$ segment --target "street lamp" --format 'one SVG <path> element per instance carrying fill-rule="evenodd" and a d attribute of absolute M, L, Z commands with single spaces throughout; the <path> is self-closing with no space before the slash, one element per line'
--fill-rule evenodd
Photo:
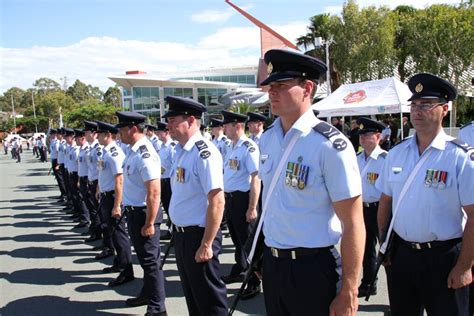
<path fill-rule="evenodd" d="M 305 44 L 298 46 L 299 49 L 303 51 L 305 50 L 308 51 L 313 50 L 316 48 L 325 47 L 325 56 L 327 69 L 326 73 L 327 89 L 327 95 L 331 94 L 331 79 L 330 72 L 329 51 L 329 47 L 333 42 L 334 44 L 333 36 L 331 36 L 329 40 L 325 40 L 321 37 L 319 37 L 315 38 L 313 43 Z"/>

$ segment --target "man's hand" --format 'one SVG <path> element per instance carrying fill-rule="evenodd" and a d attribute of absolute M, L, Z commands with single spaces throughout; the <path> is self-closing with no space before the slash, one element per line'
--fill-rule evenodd
<path fill-rule="evenodd" d="M 119 219 L 121 215 L 121 209 L 119 205 L 118 207 L 114 207 L 112 210 L 112 212 L 111 216 L 114 218 L 115 218 Z"/>
<path fill-rule="evenodd" d="M 256 208 L 249 207 L 246 213 L 246 221 L 249 223 L 256 219 L 257 217 L 257 212 Z"/>
<path fill-rule="evenodd" d="M 197 263 L 206 262 L 212 259 L 213 255 L 212 247 L 204 244 L 201 244 L 195 255 L 195 259 Z"/>
<path fill-rule="evenodd" d="M 152 224 L 146 224 L 142 227 L 141 231 L 141 235 L 144 237 L 150 237 L 154 235 L 155 231 L 154 225 Z"/>
<path fill-rule="evenodd" d="M 464 268 L 462 267 L 458 264 L 456 264 L 450 272 L 448 276 L 447 285 L 448 283 L 448 288 L 457 289 L 466 286 L 470 285 L 472 282 L 472 267 L 468 267 Z"/>
<path fill-rule="evenodd" d="M 330 306 L 330 316 L 345 316 L 356 315 L 358 307 L 357 291 L 346 291 L 342 290 L 335 298 L 332 302 Z"/>

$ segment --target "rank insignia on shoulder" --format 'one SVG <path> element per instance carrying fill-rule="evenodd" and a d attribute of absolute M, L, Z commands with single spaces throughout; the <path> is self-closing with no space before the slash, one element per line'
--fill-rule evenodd
<path fill-rule="evenodd" d="M 200 156 L 202 159 L 206 159 L 211 156 L 211 155 L 210 151 L 206 150 L 204 150 L 200 152 Z"/>
<path fill-rule="evenodd" d="M 145 159 L 150 157 L 150 154 L 147 152 L 146 152 L 142 154 L 142 158 L 144 158 Z"/>
<path fill-rule="evenodd" d="M 142 145 L 139 147 L 140 153 L 144 153 L 148 152 L 148 149 L 146 145 Z"/>
<path fill-rule="evenodd" d="M 110 148 L 110 152 L 112 152 L 112 153 L 117 151 L 116 147 L 114 146 Z"/>
<path fill-rule="evenodd" d="M 195 145 L 198 149 L 200 151 L 204 150 L 202 149 L 207 149 L 208 147 L 206 143 L 202 140 L 200 140 L 196 142 Z"/>
<path fill-rule="evenodd" d="M 101 151 L 97 151 L 97 156 L 101 156 L 102 155 Z"/>
<path fill-rule="evenodd" d="M 118 151 L 117 153 L 116 151 L 112 153 L 111 156 L 114 157 L 118 156 Z"/>
<path fill-rule="evenodd" d="M 341 138 L 339 138 L 335 140 L 334 139 L 333 146 L 337 151 L 341 151 L 347 148 L 347 142 L 343 139 Z"/>

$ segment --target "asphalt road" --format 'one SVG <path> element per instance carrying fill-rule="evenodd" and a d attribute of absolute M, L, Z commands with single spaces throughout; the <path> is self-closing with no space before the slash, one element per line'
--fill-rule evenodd
<path fill-rule="evenodd" d="M 142 284 L 142 271 L 134 255 L 135 281 L 111 289 L 106 285 L 116 274 L 101 274 L 102 268 L 111 264 L 112 259 L 108 258 L 101 261 L 94 260 L 94 255 L 99 252 L 91 250 L 95 244 L 84 244 L 83 229 L 73 229 L 74 224 L 55 202 L 59 193 L 53 176 L 48 174 L 50 163 L 42 163 L 32 156 L 31 151 L 24 152 L 21 164 L 10 159 L 10 155 L 3 155 L 3 149 L 0 158 L 0 307 L 0 315 L 137 315 L 144 314 L 146 310 L 145 306 L 133 308 L 126 307 L 125 300 L 138 294 Z M 173 252 L 164 266 L 166 281 L 166 307 L 169 315 L 187 315 L 186 303 L 182 291 Z M 379 276 L 378 293 L 367 303 L 361 299 L 358 315 L 387 315 L 388 299 L 384 274 L 382 270 Z M 265 315 L 263 295 L 259 294 L 255 299 L 240 302 L 235 315 Z M 230 270 L 233 259 L 233 248 L 230 238 L 225 238 L 221 260 L 223 273 L 227 274 Z M 240 284 L 234 284 L 228 287 L 228 300 L 231 305 Z M 162 244 L 162 252 L 167 245 L 165 240 Z"/>

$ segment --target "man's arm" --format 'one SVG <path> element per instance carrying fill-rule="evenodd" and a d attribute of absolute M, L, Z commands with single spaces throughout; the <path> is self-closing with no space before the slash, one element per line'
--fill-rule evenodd
<path fill-rule="evenodd" d="M 358 304 L 358 290 L 359 276 L 361 272 L 365 243 L 365 231 L 361 195 L 353 198 L 347 199 L 333 203 L 336 214 L 340 220 L 343 228 L 341 242 L 342 272 L 342 288 L 340 292 L 332 302 L 330 308 L 330 315 L 356 315 Z"/>
<path fill-rule="evenodd" d="M 392 197 L 384 194 L 385 193 L 382 193 L 379 201 L 379 205 L 377 213 L 377 221 L 379 233 L 379 237 L 382 238 L 383 236 L 384 229 L 388 223 L 390 216 L 392 212 Z M 382 243 L 385 240 L 381 240 Z"/>
<path fill-rule="evenodd" d="M 257 218 L 257 205 L 260 193 L 261 185 L 261 181 L 258 176 L 258 171 L 257 171 L 251 174 L 250 192 L 249 195 L 249 202 L 248 209 L 246 213 L 246 221 L 250 223 L 253 220 Z"/>
<path fill-rule="evenodd" d="M 224 212 L 224 206 L 225 202 L 223 190 L 221 188 L 212 190 L 208 194 L 208 206 L 206 216 L 206 225 L 204 235 L 202 239 L 201 244 L 195 255 L 196 262 L 205 262 L 210 260 L 213 256 L 212 243 L 220 227 L 222 220 Z"/>
<path fill-rule="evenodd" d="M 123 174 L 116 174 L 114 178 L 114 196 L 115 196 L 113 209 L 112 210 L 112 214 L 111 216 L 115 218 L 120 218 L 121 214 L 121 207 L 123 191 Z"/>
<path fill-rule="evenodd" d="M 449 275 L 447 280 L 448 284 L 448 288 L 457 289 L 468 285 L 472 283 L 472 269 L 474 261 L 474 204 L 462 207 L 467 215 L 467 221 L 464 229 L 461 252 L 455 266 L 454 266 Z"/>
<path fill-rule="evenodd" d="M 146 218 L 145 223 L 141 230 L 142 237 L 149 237 L 155 234 L 154 226 L 155 220 L 158 213 L 159 206 L 160 202 L 160 192 L 161 186 L 159 177 L 158 179 L 153 179 L 145 182 L 145 186 L 147 190 L 146 205 L 147 208 L 146 213 Z"/>

